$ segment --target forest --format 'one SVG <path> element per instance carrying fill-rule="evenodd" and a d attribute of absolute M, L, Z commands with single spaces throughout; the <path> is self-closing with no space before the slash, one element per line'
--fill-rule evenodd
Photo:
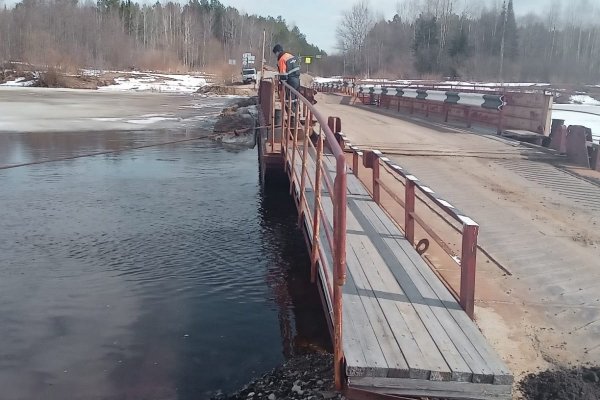
<path fill-rule="evenodd" d="M 180 70 L 212 72 L 222 70 L 231 59 L 236 59 L 239 68 L 242 52 L 253 52 L 259 62 L 264 30 L 266 37 L 266 61 L 274 66 L 273 54 L 269 51 L 275 43 L 282 43 L 288 50 L 301 55 L 323 55 L 309 66 L 312 73 L 328 76 L 340 75 L 363 77 L 453 79 L 473 80 L 600 84 L 600 3 L 593 0 L 548 0 L 548 6 L 525 15 L 516 15 L 515 6 L 528 0 L 398 0 L 395 14 L 386 18 L 378 9 L 376 1 L 360 0 L 342 10 L 339 23 L 333 27 L 337 40 L 337 47 L 329 54 L 308 41 L 299 28 L 288 23 L 282 17 L 250 15 L 215 0 L 190 0 L 186 3 L 173 2 L 137 3 L 130 0 L 82 0 L 24 0 L 10 7 L 0 2 L 0 61 L 17 61 L 65 69 L 75 68 Z"/>
<path fill-rule="evenodd" d="M 403 0 L 398 2 L 396 14 L 389 21 L 378 15 L 373 2 L 361 0 L 345 11 L 337 30 L 339 64 L 343 65 L 342 74 L 402 78 L 421 77 L 482 80 L 569 83 L 600 83 L 600 3 L 594 0 L 548 1 L 549 6 L 526 15 L 515 16 L 515 3 L 528 0 L 489 1 L 473 0 Z"/>
<path fill-rule="evenodd" d="M 217 0 L 191 0 L 184 4 L 176 2 L 137 3 L 130 0 L 104 0 L 80 2 L 76 0 L 23 0 L 12 7 L 4 6 L 0 0 L 0 61 L 16 61 L 65 69 L 81 68 L 114 69 L 130 68 L 164 70 L 188 70 L 217 71 L 234 58 L 240 66 L 242 53 L 247 52 L 255 53 L 257 64 L 262 50 L 263 30 L 266 35 L 266 46 L 268 50 L 276 43 L 283 43 L 295 52 L 307 55 L 318 55 L 322 50 L 309 43 L 297 27 L 290 27 L 282 17 L 266 17 L 241 13 L 235 8 L 226 6 Z M 270 50 L 266 52 L 267 61 L 274 64 Z"/>

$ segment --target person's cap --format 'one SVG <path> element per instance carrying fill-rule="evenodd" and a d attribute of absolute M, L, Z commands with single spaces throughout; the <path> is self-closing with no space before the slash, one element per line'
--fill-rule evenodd
<path fill-rule="evenodd" d="M 283 51 L 283 47 L 279 44 L 276 44 L 273 48 L 272 52 L 276 54 Z"/>

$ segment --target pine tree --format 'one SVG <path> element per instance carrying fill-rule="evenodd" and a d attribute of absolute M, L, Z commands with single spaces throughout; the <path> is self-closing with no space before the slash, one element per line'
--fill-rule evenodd
<path fill-rule="evenodd" d="M 415 22 L 415 34 L 413 44 L 413 49 L 415 56 L 415 68 L 421 73 L 430 73 L 436 71 L 438 64 L 437 56 L 439 53 L 439 28 L 436 16 L 427 17 L 421 14 Z"/>
<path fill-rule="evenodd" d="M 457 34 L 452 39 L 449 46 L 448 50 L 448 54 L 454 58 L 459 57 L 468 58 L 470 53 L 469 49 L 468 36 L 464 25 L 461 26 Z"/>
<path fill-rule="evenodd" d="M 513 0 L 509 0 L 507 10 L 505 32 L 505 51 L 506 55 L 509 59 L 514 60 L 518 57 L 519 52 L 518 43 L 518 33 L 514 11 L 513 4 Z"/>

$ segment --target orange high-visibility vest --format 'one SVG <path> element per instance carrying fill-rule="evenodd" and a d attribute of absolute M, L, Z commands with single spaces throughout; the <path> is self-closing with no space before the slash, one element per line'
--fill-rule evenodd
<path fill-rule="evenodd" d="M 297 61 L 296 57 L 289 53 L 285 52 L 279 57 L 278 62 L 278 69 L 280 74 L 290 74 L 299 75 L 299 65 Z"/>

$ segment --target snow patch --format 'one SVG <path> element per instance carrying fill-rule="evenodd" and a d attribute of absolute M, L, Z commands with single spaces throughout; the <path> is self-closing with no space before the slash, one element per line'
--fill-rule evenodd
<path fill-rule="evenodd" d="M 141 119 L 133 119 L 125 121 L 128 123 L 135 124 L 152 124 L 163 121 L 174 121 L 178 120 L 178 118 L 168 117 L 159 117 L 155 116 L 153 117 L 149 117 Z"/>
<path fill-rule="evenodd" d="M 396 80 L 371 78 L 369 79 L 362 79 L 358 80 L 358 84 L 373 84 L 375 83 L 419 87 L 429 87 L 433 86 L 446 87 L 450 87 L 458 89 L 462 88 L 469 89 L 477 88 L 482 90 L 491 89 L 498 87 L 511 87 L 534 88 L 542 88 L 549 87 L 550 83 L 520 82 L 507 82 L 503 83 L 499 82 L 488 82 L 458 81 L 449 80 L 441 81 L 429 80 L 407 79 L 400 79 Z M 318 78 L 321 79 L 334 79 L 332 78 Z"/>
<path fill-rule="evenodd" d="M 580 112 L 575 109 L 567 110 L 561 110 L 553 109 L 552 114 L 552 119 L 560 119 L 564 120 L 566 126 L 575 125 L 580 125 L 591 129 L 592 132 L 593 142 L 600 143 L 600 115 L 593 114 L 588 112 Z"/>
<path fill-rule="evenodd" d="M 115 79 L 116 84 L 98 88 L 102 91 L 154 91 L 164 93 L 194 93 L 201 87 L 207 84 L 206 78 L 202 76 L 186 75 L 165 74 L 138 72 L 130 72 L 124 77 L 119 77 Z"/>
<path fill-rule="evenodd" d="M 328 78 L 322 77 L 315 77 L 313 80 L 314 83 L 336 83 L 341 82 L 343 81 L 342 77 L 336 76 Z"/>
<path fill-rule="evenodd" d="M 92 118 L 92 120 L 102 122 L 115 122 L 122 121 L 122 118 L 117 118 L 111 117 L 105 118 L 100 117 L 96 118 Z"/>
<path fill-rule="evenodd" d="M 24 87 L 27 87 L 32 86 L 37 82 L 34 80 L 27 80 L 27 79 L 23 77 L 19 77 L 14 80 L 5 82 L 6 83 L 0 84 L 0 86 Z"/>
<path fill-rule="evenodd" d="M 574 95 L 570 97 L 570 103 L 572 104 L 591 105 L 596 106 L 600 106 L 600 101 L 597 100 L 587 95 Z"/>

